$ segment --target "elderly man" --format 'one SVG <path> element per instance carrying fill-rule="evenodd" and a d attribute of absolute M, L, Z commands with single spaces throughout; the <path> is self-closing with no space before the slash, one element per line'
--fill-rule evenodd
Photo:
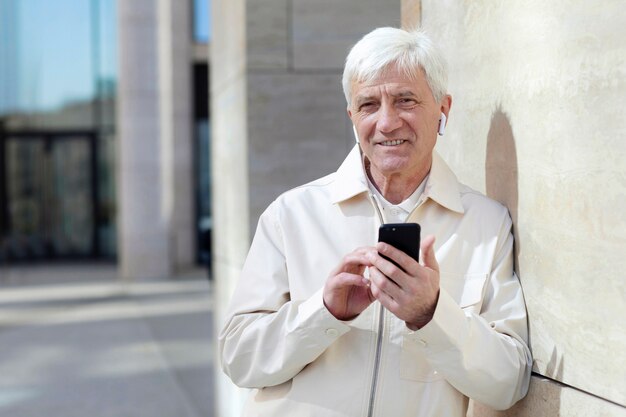
<path fill-rule="evenodd" d="M 498 409 L 506 409 L 525 395 L 529 384 L 531 357 L 527 343 L 526 313 L 520 284 L 513 271 L 513 241 L 510 217 L 504 207 L 460 183 L 434 149 L 438 134 L 443 134 L 452 99 L 446 92 L 446 66 L 437 49 L 423 32 L 380 27 L 362 38 L 349 53 L 344 69 L 343 87 L 358 143 L 336 172 L 290 191 L 277 198 L 262 215 L 219 341 L 223 369 L 237 386 L 254 388 L 245 407 L 245 416 L 381 416 L 465 416 L 469 397 Z M 421 263 L 389 244 L 377 243 L 379 223 L 413 222 L 422 225 Z"/>

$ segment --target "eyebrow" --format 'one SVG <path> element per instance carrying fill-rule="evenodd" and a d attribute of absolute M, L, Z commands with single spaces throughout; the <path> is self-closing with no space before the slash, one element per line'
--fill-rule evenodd
<path fill-rule="evenodd" d="M 366 96 L 359 96 L 355 97 L 355 102 L 357 105 L 369 101 L 373 100 L 377 100 L 378 99 L 374 96 L 370 95 Z"/>
<path fill-rule="evenodd" d="M 401 90 L 400 92 L 389 94 L 394 98 L 416 97 L 418 95 L 417 94 L 410 90 Z M 355 99 L 355 103 L 358 105 L 368 101 L 374 100 L 378 100 L 377 96 L 369 95 L 365 95 L 367 96 L 357 96 Z"/>
<path fill-rule="evenodd" d="M 391 96 L 395 98 L 412 97 L 417 96 L 417 94 L 410 90 L 403 90 L 395 94 L 391 94 Z"/>

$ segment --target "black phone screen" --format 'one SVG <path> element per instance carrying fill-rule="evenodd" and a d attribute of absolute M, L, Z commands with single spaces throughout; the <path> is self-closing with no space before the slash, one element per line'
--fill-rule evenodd
<path fill-rule="evenodd" d="M 421 229 L 419 224 L 415 223 L 389 223 L 387 224 L 382 224 L 379 229 L 379 242 L 384 242 L 400 250 L 419 262 L 420 234 Z"/>

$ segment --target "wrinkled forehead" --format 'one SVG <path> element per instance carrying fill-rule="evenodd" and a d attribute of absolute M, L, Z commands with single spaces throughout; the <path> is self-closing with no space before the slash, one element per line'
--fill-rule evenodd
<path fill-rule="evenodd" d="M 388 90 L 392 91 L 396 94 L 408 94 L 408 92 L 418 93 L 427 88 L 430 92 L 423 70 L 420 68 L 414 71 L 408 71 L 401 68 L 396 65 L 389 65 L 377 73 L 367 74 L 353 80 L 351 84 L 351 92 L 352 100 L 365 95 L 370 95 L 376 90 L 383 86 Z"/>

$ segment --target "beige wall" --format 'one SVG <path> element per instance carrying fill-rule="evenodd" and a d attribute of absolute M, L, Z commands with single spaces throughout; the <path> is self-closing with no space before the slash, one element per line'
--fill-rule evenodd
<path fill-rule="evenodd" d="M 474 415 L 543 416 L 601 416 L 625 415 L 626 396 L 626 295 L 624 275 L 626 271 L 626 150 L 624 109 L 626 105 L 626 35 L 624 3 L 620 1 L 591 2 L 558 0 L 547 2 L 509 1 L 505 2 L 483 1 L 462 2 L 426 0 L 421 2 L 422 25 L 445 50 L 450 66 L 450 91 L 454 99 L 447 130 L 437 147 L 463 182 L 507 204 L 516 223 L 517 265 L 528 305 L 535 373 L 560 381 L 563 385 L 534 377 L 528 399 L 507 413 L 489 413 L 481 408 Z"/>

